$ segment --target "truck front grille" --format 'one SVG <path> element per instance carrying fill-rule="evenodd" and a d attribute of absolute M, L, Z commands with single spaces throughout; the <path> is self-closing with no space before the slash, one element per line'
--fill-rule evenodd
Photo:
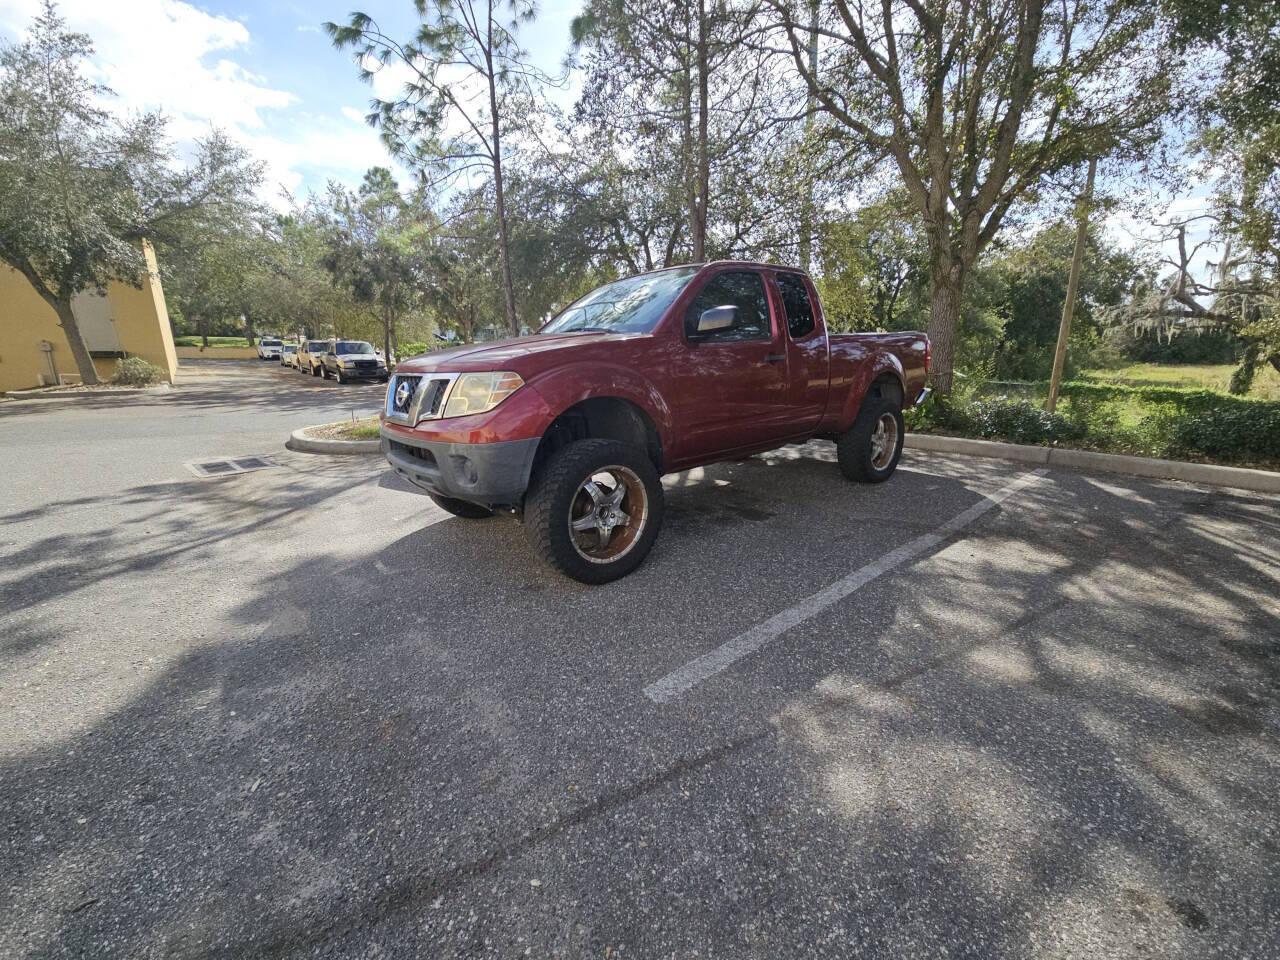
<path fill-rule="evenodd" d="M 434 417 L 439 414 L 444 396 L 452 380 L 447 379 L 434 379 L 430 380 L 424 394 L 420 410 L 422 416 Z"/>
<path fill-rule="evenodd" d="M 422 420 L 440 418 L 450 390 L 459 374 L 397 374 L 390 377 L 386 405 L 387 418 L 412 427 Z"/>

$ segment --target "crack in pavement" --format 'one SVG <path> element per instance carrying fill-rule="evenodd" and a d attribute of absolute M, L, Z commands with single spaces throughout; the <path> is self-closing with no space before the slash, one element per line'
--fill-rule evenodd
<path fill-rule="evenodd" d="M 608 814 L 685 777 L 706 770 L 764 740 L 775 733 L 773 725 L 690 757 L 682 757 L 669 767 L 635 783 L 603 795 L 583 807 L 568 813 L 480 857 L 436 873 L 408 877 L 357 904 L 341 919 L 277 930 L 264 937 L 253 937 L 209 950 L 195 951 L 187 955 L 208 958 L 227 958 L 249 956 L 283 956 L 298 950 L 316 946 L 353 932 L 373 926 L 393 915 L 443 894 L 459 883 L 481 877 L 503 864 L 572 829 Z"/>

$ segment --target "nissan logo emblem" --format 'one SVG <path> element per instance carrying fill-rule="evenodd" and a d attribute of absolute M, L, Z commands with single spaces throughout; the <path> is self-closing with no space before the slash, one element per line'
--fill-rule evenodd
<path fill-rule="evenodd" d="M 394 402 L 396 407 L 401 409 L 406 408 L 413 393 L 413 389 L 409 382 L 405 381 L 401 381 L 397 387 L 394 396 Z"/>

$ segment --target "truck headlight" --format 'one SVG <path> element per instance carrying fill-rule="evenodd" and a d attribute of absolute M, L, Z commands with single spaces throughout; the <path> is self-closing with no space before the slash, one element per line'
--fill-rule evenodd
<path fill-rule="evenodd" d="M 522 377 L 513 372 L 485 372 L 460 375 L 455 382 L 445 406 L 442 417 L 447 418 L 483 413 L 493 409 L 523 385 Z"/>

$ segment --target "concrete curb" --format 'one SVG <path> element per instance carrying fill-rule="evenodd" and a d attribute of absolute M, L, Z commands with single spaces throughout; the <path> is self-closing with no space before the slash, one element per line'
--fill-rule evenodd
<path fill-rule="evenodd" d="M 169 383 L 146 387 L 109 389 L 98 389 L 32 388 L 31 389 L 0 392 L 0 398 L 13 401 L 21 401 L 77 399 L 87 397 L 121 397 L 165 394 L 173 388 Z"/>
<path fill-rule="evenodd" d="M 1280 493 L 1280 472 L 1102 453 L 1063 448 L 1023 445 L 928 434 L 908 433 L 905 439 L 905 448 L 924 451 L 996 458 L 1084 471 L 1117 473 L 1143 477 L 1169 479 L 1269 493 Z"/>
<path fill-rule="evenodd" d="M 380 453 L 380 440 L 364 440 L 354 441 L 311 438 L 305 434 L 306 428 L 302 428 L 292 432 L 289 439 L 285 444 L 286 448 L 298 452 L 332 455 L 364 455 Z"/>

